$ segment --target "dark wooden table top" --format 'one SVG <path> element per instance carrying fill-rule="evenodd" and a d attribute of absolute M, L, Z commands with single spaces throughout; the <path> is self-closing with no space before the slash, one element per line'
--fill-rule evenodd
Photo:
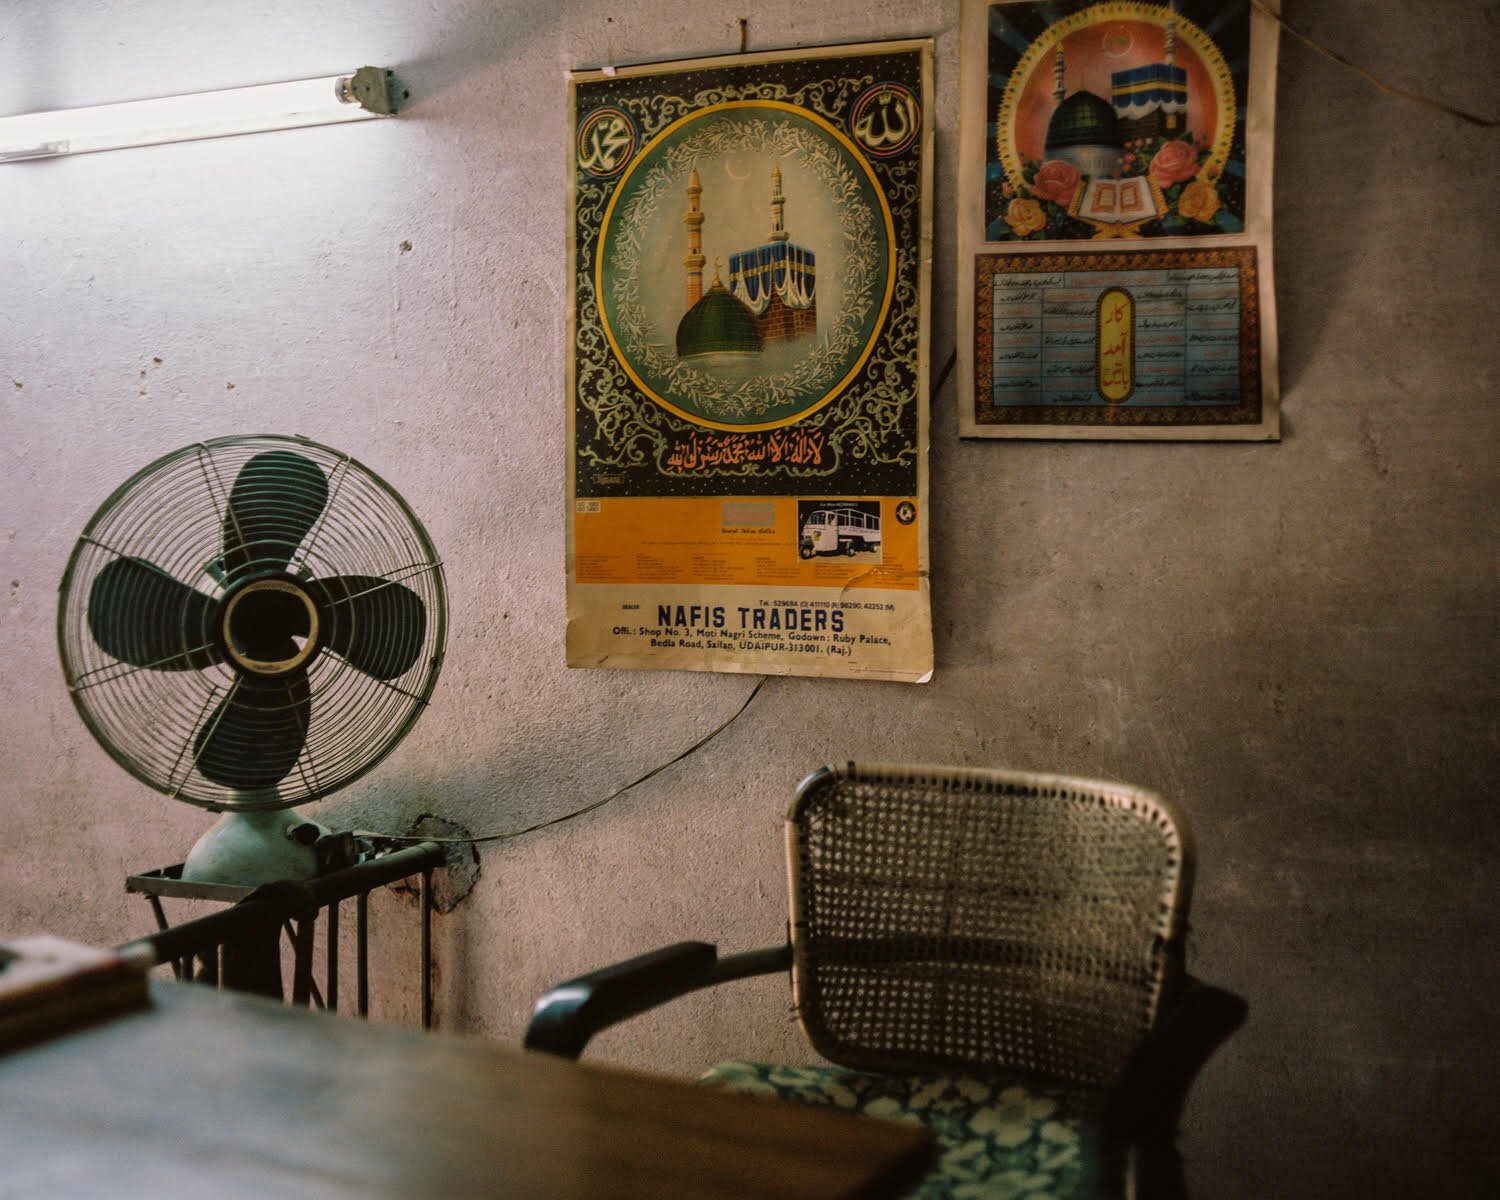
<path fill-rule="evenodd" d="M 702 1090 L 681 1082 L 566 1062 L 471 1037 L 437 1034 L 291 1009 L 258 998 L 154 981 L 152 1007 L 2 1055 L 0 1066 L 0 1196 L 126 1200 L 205 1196 L 223 1200 L 470 1197 L 511 1198 L 627 1197 L 636 1199 L 897 1197 L 920 1176 L 931 1154 L 928 1136 L 914 1127 Z"/>

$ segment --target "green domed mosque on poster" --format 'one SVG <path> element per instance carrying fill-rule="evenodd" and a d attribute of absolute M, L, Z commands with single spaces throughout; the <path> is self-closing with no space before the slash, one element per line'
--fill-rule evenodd
<path fill-rule="evenodd" d="M 707 364 L 722 355 L 759 355 L 766 346 L 810 336 L 817 332 L 815 256 L 811 250 L 791 242 L 785 224 L 785 197 L 780 166 L 773 166 L 771 181 L 771 230 L 765 243 L 731 255 L 731 283 L 727 289 L 720 278 L 721 260 L 716 258 L 713 282 L 705 293 L 701 279 L 706 260 L 702 250 L 702 232 L 706 219 L 700 203 L 702 182 L 695 166 L 687 186 L 688 208 L 683 220 L 688 230 L 689 252 L 685 258 L 687 310 L 677 328 L 676 343 L 678 356 Z"/>

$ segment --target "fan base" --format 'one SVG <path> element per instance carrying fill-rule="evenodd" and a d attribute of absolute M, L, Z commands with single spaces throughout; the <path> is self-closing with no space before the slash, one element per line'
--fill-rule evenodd
<path fill-rule="evenodd" d="M 306 880 L 317 876 L 318 862 L 314 842 L 328 830 L 288 809 L 252 812 L 228 811 L 198 840 L 184 862 L 181 878 L 188 881 L 254 886 L 282 880 Z"/>

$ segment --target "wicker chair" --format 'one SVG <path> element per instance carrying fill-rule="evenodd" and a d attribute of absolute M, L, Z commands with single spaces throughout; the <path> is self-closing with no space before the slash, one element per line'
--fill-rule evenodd
<path fill-rule="evenodd" d="M 1174 1135 L 1185 1093 L 1200 1065 L 1245 1018 L 1241 999 L 1188 978 L 1182 955 L 1195 856 L 1185 824 L 1160 798 L 1129 786 L 1007 771 L 849 764 L 819 770 L 802 784 L 787 822 L 791 909 L 789 945 L 721 957 L 708 943 L 681 943 L 560 985 L 539 1001 L 526 1036 L 527 1047 L 575 1057 L 597 1030 L 699 987 L 789 967 L 798 1016 L 813 1049 L 836 1066 L 792 1067 L 736 1062 L 714 1067 L 705 1084 L 925 1122 L 938 1137 L 939 1162 L 912 1197 L 1176 1197 L 1185 1194 Z"/>

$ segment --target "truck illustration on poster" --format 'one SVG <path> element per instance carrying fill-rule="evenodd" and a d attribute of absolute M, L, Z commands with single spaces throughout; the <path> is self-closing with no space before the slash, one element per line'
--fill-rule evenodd
<path fill-rule="evenodd" d="M 568 662 L 577 666 L 652 667 L 922 680 L 932 669 L 926 514 L 927 350 L 931 213 L 930 41 L 910 41 L 701 60 L 571 75 L 573 145 L 569 258 L 568 469 Z M 841 516 L 858 523 L 861 532 L 839 532 Z"/>

